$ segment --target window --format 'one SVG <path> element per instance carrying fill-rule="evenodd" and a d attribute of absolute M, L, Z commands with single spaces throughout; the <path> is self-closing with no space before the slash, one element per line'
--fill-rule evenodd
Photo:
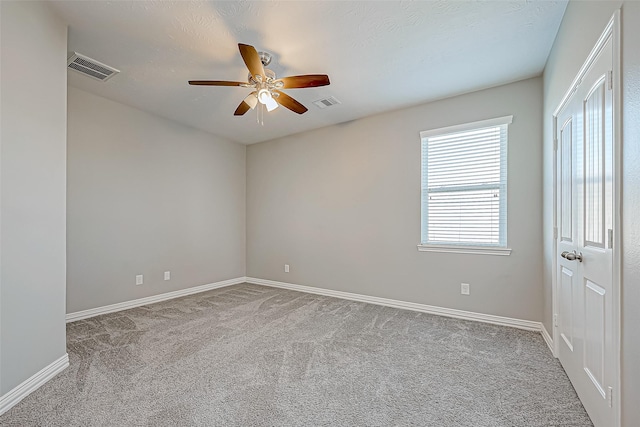
<path fill-rule="evenodd" d="M 417 248 L 422 251 L 459 252 L 466 253 L 485 253 L 497 255 L 509 255 L 510 251 L 507 247 L 507 142 L 508 126 L 512 121 L 512 116 L 499 118 L 421 132 L 422 146 L 422 182 L 421 243 Z"/>

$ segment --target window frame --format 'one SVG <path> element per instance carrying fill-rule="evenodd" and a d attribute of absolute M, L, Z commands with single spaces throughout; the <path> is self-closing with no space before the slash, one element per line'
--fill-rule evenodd
<path fill-rule="evenodd" d="M 424 150 L 428 148 L 428 138 L 436 136 L 444 136 L 450 134 L 478 130 L 491 127 L 506 126 L 506 138 L 501 147 L 500 155 L 501 169 L 500 184 L 487 184 L 485 188 L 503 186 L 507 190 L 508 142 L 509 125 L 513 122 L 513 115 L 494 118 L 433 129 L 420 132 L 421 168 L 421 205 L 420 222 L 421 228 L 420 243 L 417 247 L 420 252 L 435 252 L 454 253 L 500 255 L 510 255 L 511 251 L 507 243 L 507 230 L 508 226 L 507 209 L 508 199 L 506 190 L 500 200 L 500 212 L 504 217 L 504 222 L 500 225 L 499 236 L 499 243 L 495 244 L 490 243 L 484 244 L 467 244 L 455 242 L 448 243 L 439 241 L 431 243 L 428 240 L 428 199 L 425 198 L 426 190 L 425 172 L 423 168 L 422 160 L 424 156 Z M 455 191 L 465 191 L 464 188 L 458 187 Z"/>

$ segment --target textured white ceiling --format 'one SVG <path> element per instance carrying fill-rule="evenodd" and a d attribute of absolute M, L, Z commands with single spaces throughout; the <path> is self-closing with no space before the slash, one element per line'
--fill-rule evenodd
<path fill-rule="evenodd" d="M 56 1 L 52 3 L 69 25 L 69 52 L 76 51 L 119 69 L 121 73 L 104 84 L 73 72 L 68 72 L 70 85 L 242 143 L 249 144 L 429 101 L 539 75 L 543 69 L 566 6 L 566 1 L 514 1 L 265 1 L 243 2 L 179 1 Z M 249 92 L 248 88 L 188 86 L 187 81 L 193 79 L 246 81 L 247 72 L 237 48 L 239 42 L 270 52 L 275 56 L 270 67 L 280 76 L 314 73 L 329 74 L 332 85 L 318 88 L 292 89 L 286 92 L 310 108 L 306 114 L 298 115 L 282 107 L 265 115 L 264 126 L 257 124 L 255 110 L 240 117 L 232 116 L 235 108 Z M 312 101 L 333 95 L 343 103 L 323 110 L 315 106 Z"/>

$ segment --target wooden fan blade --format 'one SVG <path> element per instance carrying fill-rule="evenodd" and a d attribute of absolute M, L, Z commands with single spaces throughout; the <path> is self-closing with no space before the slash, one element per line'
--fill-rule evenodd
<path fill-rule="evenodd" d="M 251 109 L 250 105 L 248 104 L 243 100 L 239 105 L 235 111 L 234 114 L 234 116 L 239 116 L 243 115 L 248 111 Z"/>
<path fill-rule="evenodd" d="M 265 76 L 264 68 L 263 66 L 258 53 L 253 46 L 239 43 L 238 46 L 242 57 L 249 71 L 253 76 L 260 75 L 264 82 Z"/>
<path fill-rule="evenodd" d="M 240 82 L 225 81 L 205 80 L 194 80 L 187 82 L 191 85 L 196 85 L 219 86 L 242 86 L 247 84 L 248 83 Z"/>
<path fill-rule="evenodd" d="M 310 75 L 305 75 L 285 77 L 280 79 L 276 80 L 276 83 L 281 80 L 284 84 L 282 88 L 286 89 L 315 87 L 329 85 L 330 83 L 328 75 L 318 74 L 312 74 Z"/>
<path fill-rule="evenodd" d="M 297 101 L 293 98 L 283 92 L 275 90 L 273 92 L 280 94 L 275 99 L 279 104 L 299 114 L 305 113 L 308 109 L 303 105 Z"/>

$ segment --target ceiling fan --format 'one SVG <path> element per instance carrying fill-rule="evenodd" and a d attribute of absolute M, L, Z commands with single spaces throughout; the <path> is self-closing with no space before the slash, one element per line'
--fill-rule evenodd
<path fill-rule="evenodd" d="M 221 81 L 211 80 L 192 80 L 187 83 L 191 85 L 218 86 L 234 86 L 245 87 L 255 89 L 239 105 L 233 114 L 239 116 L 244 115 L 249 109 L 253 109 L 259 104 L 263 105 L 270 112 L 281 105 L 299 114 L 305 113 L 308 109 L 298 101 L 280 90 L 284 89 L 305 88 L 330 85 L 329 76 L 322 74 L 314 74 L 276 78 L 276 74 L 272 70 L 265 68 L 271 61 L 271 54 L 264 52 L 258 52 L 253 46 L 239 43 L 238 46 L 243 60 L 249 71 L 248 82 Z"/>

